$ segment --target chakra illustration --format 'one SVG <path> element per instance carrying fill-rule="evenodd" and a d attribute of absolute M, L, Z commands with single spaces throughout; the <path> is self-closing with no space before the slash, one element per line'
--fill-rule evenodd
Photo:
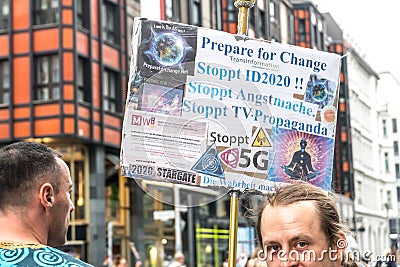
<path fill-rule="evenodd" d="M 332 163 L 334 139 L 313 135 L 292 130 L 282 129 L 274 129 L 272 138 L 274 145 L 280 148 L 279 152 L 275 153 L 267 178 L 271 181 L 288 183 L 298 180 L 308 181 L 309 183 L 330 191 L 332 171 Z M 309 158 L 305 153 L 309 154 Z"/>
<path fill-rule="evenodd" d="M 154 39 L 151 43 L 150 50 L 153 57 L 160 65 L 165 66 L 173 66 L 181 63 L 185 56 L 185 48 L 186 44 L 183 38 L 173 33 L 167 33 L 163 33 L 156 35 Z"/>

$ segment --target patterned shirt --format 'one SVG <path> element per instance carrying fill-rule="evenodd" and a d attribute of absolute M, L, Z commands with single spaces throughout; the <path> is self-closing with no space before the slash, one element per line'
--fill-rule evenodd
<path fill-rule="evenodd" d="M 0 267 L 13 267 L 15 266 L 32 267 L 94 267 L 86 263 L 77 259 L 72 256 L 57 249 L 47 246 L 39 244 L 21 244 L 9 242 L 0 242 Z"/>

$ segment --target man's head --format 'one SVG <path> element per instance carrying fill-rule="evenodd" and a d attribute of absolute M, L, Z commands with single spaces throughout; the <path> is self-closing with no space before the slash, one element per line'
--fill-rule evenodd
<path fill-rule="evenodd" d="M 275 193 L 269 196 L 258 217 L 257 227 L 259 240 L 262 242 L 268 266 L 341 266 L 341 257 L 345 248 L 340 244 L 346 244 L 343 226 L 339 223 L 339 215 L 334 201 L 321 189 L 306 183 L 300 183 L 279 187 Z"/>
<path fill-rule="evenodd" d="M 66 234 L 69 223 L 69 214 L 75 208 L 70 198 L 70 192 L 72 188 L 72 182 L 68 166 L 60 158 L 60 154 L 54 150 L 44 145 L 31 142 L 19 142 L 0 148 L 0 212 L 6 213 L 13 212 L 20 214 L 22 217 L 29 212 L 36 215 L 41 222 L 36 221 L 32 222 L 31 228 L 36 232 L 35 227 L 39 227 L 43 229 L 39 241 L 48 245 L 55 246 L 64 244 L 66 240 Z"/>
<path fill-rule="evenodd" d="M 183 253 L 181 252 L 176 252 L 174 256 L 174 259 L 175 261 L 180 263 L 183 264 L 184 262 L 185 257 Z"/>

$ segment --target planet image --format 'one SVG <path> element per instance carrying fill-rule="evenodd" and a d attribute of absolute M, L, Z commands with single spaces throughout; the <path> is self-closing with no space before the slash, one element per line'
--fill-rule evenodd
<path fill-rule="evenodd" d="M 185 55 L 185 41 L 181 37 L 176 35 L 172 33 L 163 33 L 156 36 L 152 42 L 150 49 L 154 59 L 162 66 L 173 66 L 181 63 Z"/>
<path fill-rule="evenodd" d="M 317 83 L 313 85 L 312 94 L 312 99 L 317 102 L 319 102 L 323 101 L 327 98 L 328 94 L 328 91 L 325 85 L 326 84 L 321 83 Z"/>

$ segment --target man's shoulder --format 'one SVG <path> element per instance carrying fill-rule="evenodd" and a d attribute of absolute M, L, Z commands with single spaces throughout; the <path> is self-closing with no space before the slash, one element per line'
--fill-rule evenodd
<path fill-rule="evenodd" d="M 77 265 L 75 266 L 89 267 L 93 267 L 93 265 L 91 265 L 85 262 L 74 257 L 74 256 L 60 250 L 56 248 L 48 247 L 51 250 L 60 255 L 62 255 L 63 259 L 64 259 L 65 263 L 69 263 L 65 266 L 70 266 L 70 263 L 74 263 L 73 267 L 74 266 Z"/>

